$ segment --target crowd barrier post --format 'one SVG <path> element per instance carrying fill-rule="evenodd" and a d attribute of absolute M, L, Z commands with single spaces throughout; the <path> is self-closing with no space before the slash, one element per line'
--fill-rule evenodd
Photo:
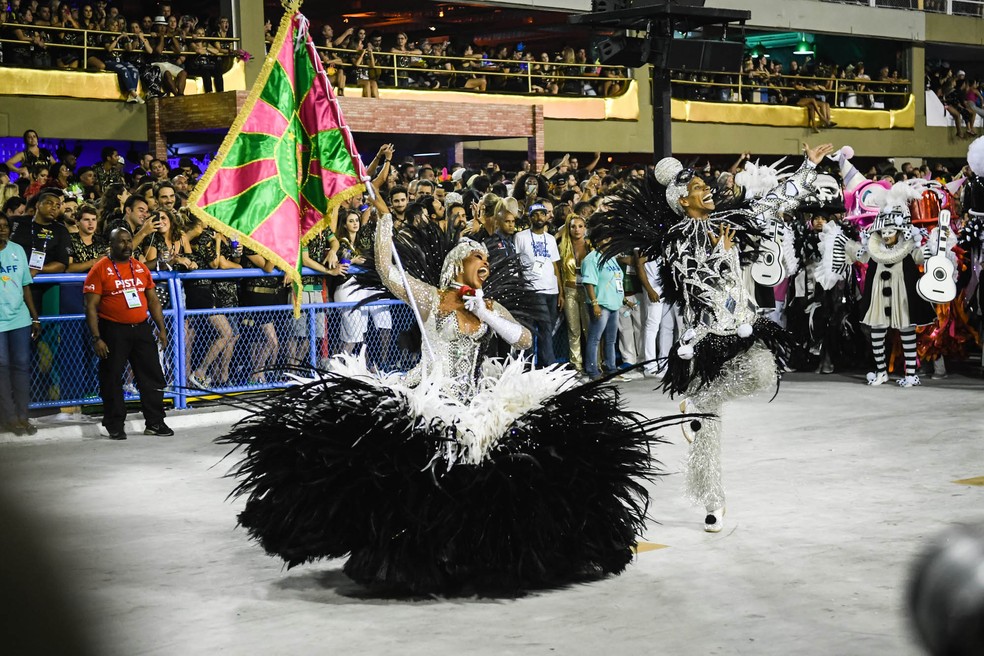
<path fill-rule="evenodd" d="M 185 310 L 183 296 L 183 285 L 179 277 L 172 274 L 169 278 L 169 287 L 171 294 L 172 306 L 175 310 L 174 317 L 174 347 L 173 351 L 175 359 L 173 369 L 175 373 L 174 385 L 177 393 L 174 401 L 176 409 L 187 409 L 187 397 L 185 393 L 185 388 L 187 384 L 186 359 L 185 324 Z"/>
<path fill-rule="evenodd" d="M 318 344 L 316 325 L 316 313 L 314 309 L 309 307 L 306 311 L 307 331 L 308 338 L 309 360 L 313 368 L 318 368 L 319 363 L 317 350 Z"/>

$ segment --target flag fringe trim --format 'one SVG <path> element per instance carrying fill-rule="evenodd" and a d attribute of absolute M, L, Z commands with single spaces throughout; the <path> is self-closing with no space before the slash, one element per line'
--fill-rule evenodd
<path fill-rule="evenodd" d="M 336 194 L 329 199 L 325 211 L 318 222 L 302 235 L 301 240 L 302 247 L 311 241 L 319 233 L 327 227 L 337 234 L 337 217 L 336 211 L 342 203 L 357 195 L 367 191 L 365 183 L 361 182 L 354 186 Z M 316 75 L 315 82 L 323 85 L 326 96 L 333 101 L 333 107 L 344 142 L 344 132 L 347 127 L 342 118 L 341 110 L 337 95 L 331 85 L 325 70 L 321 68 L 319 76 L 317 69 L 318 54 L 313 42 L 307 39 L 303 42 L 316 63 Z M 345 144 L 357 178 L 360 177 L 360 168 L 356 163 L 357 158 L 359 166 L 362 163 L 358 153 L 350 151 L 347 142 Z M 305 93 L 305 99 L 314 87 L 313 83 Z M 334 217 L 336 221 L 335 227 L 329 225 Z"/>
<path fill-rule="evenodd" d="M 278 57 L 292 28 L 293 20 L 298 10 L 284 12 L 273 43 L 256 80 L 252 86 L 243 105 L 222 142 L 215 158 L 195 187 L 188 200 L 190 211 L 208 226 L 231 238 L 237 237 L 243 245 L 273 263 L 291 282 L 294 289 L 293 309 L 295 318 L 300 317 L 300 302 L 301 274 L 282 257 L 261 243 L 223 223 L 199 206 L 198 202 L 216 174 L 221 168 L 231 146 L 242 131 L 245 121 L 249 118 L 267 83 L 274 67 L 278 64 Z M 301 262 L 300 243 L 297 254 L 299 263 Z"/>
<path fill-rule="evenodd" d="M 301 237 L 301 246 L 306 245 L 326 228 L 328 228 L 335 234 L 337 234 L 336 226 L 329 225 L 333 218 L 337 219 L 336 210 L 345 202 L 352 198 L 365 192 L 366 188 L 364 183 L 360 183 L 356 185 L 336 194 L 330 198 L 325 212 L 320 220 Z"/>

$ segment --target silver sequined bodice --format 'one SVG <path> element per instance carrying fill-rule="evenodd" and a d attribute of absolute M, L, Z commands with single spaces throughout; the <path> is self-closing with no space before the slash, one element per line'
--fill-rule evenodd
<path fill-rule="evenodd" d="M 421 309 L 423 315 L 427 317 L 423 323 L 427 339 L 433 352 L 433 360 L 425 344 L 423 345 L 421 363 L 412 371 L 408 373 L 408 382 L 414 383 L 419 381 L 425 368 L 442 367 L 444 376 L 447 381 L 444 391 L 446 395 L 463 403 L 467 403 L 475 394 L 477 386 L 477 369 L 482 340 L 489 328 L 484 322 L 475 334 L 466 334 L 460 330 L 457 312 L 451 312 L 443 316 L 439 310 L 440 294 L 434 289 L 429 295 L 430 307 Z"/>

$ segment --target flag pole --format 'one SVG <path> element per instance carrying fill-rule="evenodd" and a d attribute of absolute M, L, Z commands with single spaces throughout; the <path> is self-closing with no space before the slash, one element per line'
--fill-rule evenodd
<path fill-rule="evenodd" d="M 434 351 L 427 335 L 419 308 L 413 295 L 407 276 L 396 248 L 392 249 L 392 258 L 400 275 L 402 283 L 406 292 L 413 315 L 421 331 L 422 341 L 432 362 L 435 361 Z M 303 0 L 280 0 L 285 10 L 294 13 L 298 13 Z M 370 176 L 366 175 L 363 179 L 364 186 L 371 199 L 375 198 L 376 192 Z M 307 38 L 301 39 L 295 40 L 295 49 L 307 44 Z M 301 32 L 306 32 L 308 25 L 307 18 L 302 16 Z M 323 80 L 327 87 L 331 89 L 326 73 L 322 71 Z M 341 129 L 347 132 L 351 139 L 351 131 L 348 125 L 342 124 Z M 329 93 L 332 102 L 338 105 L 338 100 L 334 93 Z"/>
<path fill-rule="evenodd" d="M 435 362 L 435 356 L 424 326 L 422 318 L 414 296 L 411 289 L 397 249 L 394 244 L 392 252 L 394 262 L 400 274 L 413 313 L 421 332 L 422 341 L 432 362 Z"/>
<path fill-rule="evenodd" d="M 436 361 L 433 349 L 426 332 L 420 312 L 402 264 L 402 262 L 394 243 L 392 250 L 392 259 L 400 275 L 402 283 L 406 292 L 411 309 L 415 319 L 420 329 L 423 343 L 432 362 Z M 375 200 L 376 196 L 376 190 L 370 178 L 367 175 L 366 185 L 366 189 L 371 200 Z M 346 125 L 344 129 L 348 129 Z"/>

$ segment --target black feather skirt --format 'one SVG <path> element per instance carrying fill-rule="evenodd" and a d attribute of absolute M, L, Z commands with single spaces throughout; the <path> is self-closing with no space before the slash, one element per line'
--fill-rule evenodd
<path fill-rule="evenodd" d="M 683 359 L 678 354 L 679 344 L 674 345 L 668 359 L 667 370 L 661 388 L 672 396 L 686 394 L 714 382 L 723 373 L 725 364 L 735 357 L 746 352 L 758 342 L 774 354 L 778 373 L 784 371 L 792 349 L 792 336 L 783 328 L 769 319 L 758 317 L 753 325 L 753 333 L 748 337 L 742 338 L 736 334 L 722 335 L 708 334 L 694 344 L 694 354 L 692 359 Z M 692 389 L 695 382 L 697 387 Z"/>
<path fill-rule="evenodd" d="M 562 389 L 515 419 L 479 464 L 452 463 L 444 456 L 456 430 L 442 421 L 416 416 L 405 394 L 372 381 L 326 373 L 322 379 L 282 390 L 259 402 L 256 412 L 219 440 L 243 456 L 230 475 L 240 480 L 232 495 L 247 497 L 238 522 L 271 555 L 283 559 L 289 568 L 319 559 L 349 557 L 343 571 L 357 583 L 410 593 L 453 592 L 462 588 L 513 591 L 555 585 L 622 572 L 633 557 L 633 547 L 646 521 L 649 498 L 645 483 L 661 473 L 651 450 L 660 440 L 655 430 L 680 418 L 648 419 L 625 408 L 616 388 L 601 381 Z"/>

